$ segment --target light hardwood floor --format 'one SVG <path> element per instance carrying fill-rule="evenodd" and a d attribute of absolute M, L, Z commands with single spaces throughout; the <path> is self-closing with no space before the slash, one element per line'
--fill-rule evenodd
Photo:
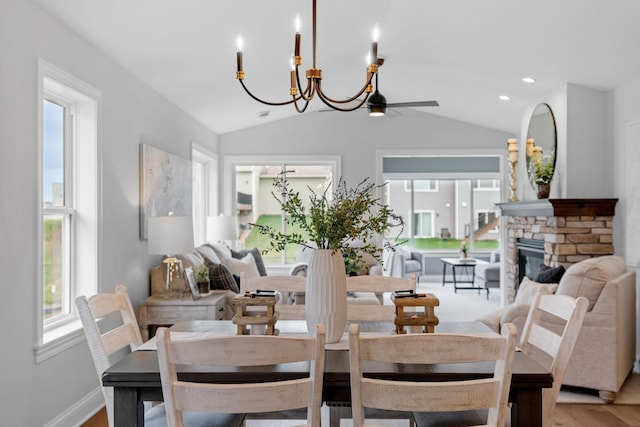
<path fill-rule="evenodd" d="M 591 405 L 563 404 L 557 406 L 554 415 L 554 421 L 553 425 L 556 427 L 640 427 L 640 406 L 636 405 Z M 82 425 L 82 427 L 108 427 L 106 412 L 103 408 L 92 418 Z"/>

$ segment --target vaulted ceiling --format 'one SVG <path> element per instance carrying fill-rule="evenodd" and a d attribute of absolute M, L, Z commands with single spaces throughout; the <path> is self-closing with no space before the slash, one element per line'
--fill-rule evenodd
<path fill-rule="evenodd" d="M 568 82 L 607 91 L 640 76 L 640 1 L 627 0 L 318 0 L 317 65 L 323 69 L 323 87 L 334 98 L 350 95 L 362 85 L 366 71 L 365 58 L 373 25 L 378 22 L 381 32 L 378 54 L 387 59 L 380 71 L 380 89 L 389 102 L 437 100 L 441 107 L 421 107 L 422 111 L 509 132 L 518 133 L 525 110 Z M 204 0 L 32 0 L 177 105 L 219 134 L 295 115 L 293 107 L 269 107 L 249 99 L 235 79 L 235 40 L 240 33 L 245 40 L 244 63 L 247 85 L 257 95 L 270 100 L 287 100 L 289 96 L 288 61 L 293 49 L 293 19 L 298 11 L 303 19 L 302 42 L 303 69 L 311 65 L 311 0 L 256 0 L 234 1 Z M 309 107 L 309 111 L 325 108 L 317 98 Z M 537 79 L 533 84 L 522 83 L 523 76 Z M 510 101 L 499 101 L 498 95 L 509 95 Z M 351 113 L 324 113 L 320 114 L 366 114 L 364 110 Z M 392 120 L 389 116 L 370 120 Z"/>

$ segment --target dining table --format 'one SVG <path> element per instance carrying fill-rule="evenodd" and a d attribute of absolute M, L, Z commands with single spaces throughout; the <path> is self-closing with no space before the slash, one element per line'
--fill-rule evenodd
<path fill-rule="evenodd" d="M 102 376 L 103 387 L 113 387 L 115 427 L 144 426 L 144 401 L 163 401 L 161 382 L 154 337 L 138 349 L 126 355 L 106 370 Z M 545 368 L 524 353 L 516 351 L 513 364 L 509 401 L 511 405 L 511 425 L 521 427 L 537 427 L 542 425 L 542 389 L 553 387 L 553 377 L 549 369 Z M 391 363 L 370 362 L 365 365 L 363 374 L 368 377 L 416 381 L 451 380 L 462 380 L 489 377 L 493 375 L 493 362 L 454 364 L 428 364 L 402 365 Z M 249 367 L 183 367 L 178 373 L 179 378 L 186 381 L 227 383 L 284 380 L 308 376 L 310 364 L 302 362 Z M 325 345 L 325 368 L 323 382 L 323 403 L 329 406 L 348 407 L 351 400 L 348 346 L 348 333 L 339 342 Z M 234 335 L 237 331 L 236 325 L 226 320 L 181 321 L 170 328 L 175 339 L 187 339 L 215 335 Z M 442 322 L 435 328 L 437 333 L 496 334 L 480 322 L 474 321 Z M 358 322 L 363 334 L 395 333 L 395 325 L 391 322 Z M 280 335 L 307 333 L 306 321 L 284 320 L 276 322 Z"/>

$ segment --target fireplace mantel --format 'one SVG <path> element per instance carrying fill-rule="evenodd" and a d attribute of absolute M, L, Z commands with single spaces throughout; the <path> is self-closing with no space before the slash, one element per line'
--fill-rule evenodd
<path fill-rule="evenodd" d="M 584 216 L 614 216 L 615 208 L 618 198 L 596 199 L 592 198 L 586 199 L 575 199 L 547 199 L 501 203 L 496 204 L 504 216 L 528 216 L 551 217 Z"/>

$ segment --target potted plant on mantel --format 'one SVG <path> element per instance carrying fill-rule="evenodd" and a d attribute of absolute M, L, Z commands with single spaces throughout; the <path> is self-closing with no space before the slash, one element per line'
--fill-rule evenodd
<path fill-rule="evenodd" d="M 554 170 L 554 166 L 552 160 L 548 159 L 547 161 L 539 160 L 534 161 L 534 182 L 538 185 L 538 190 L 537 195 L 538 199 L 544 199 L 549 197 L 550 189 L 550 184 L 553 176 Z"/>
<path fill-rule="evenodd" d="M 285 233 L 268 226 L 255 224 L 260 233 L 270 237 L 270 243 L 266 251 L 274 250 L 283 251 L 287 244 L 297 244 L 313 249 L 307 272 L 306 295 L 306 318 L 309 331 L 315 330 L 316 323 L 326 324 L 327 342 L 337 342 L 342 337 L 346 320 L 346 275 L 343 252 L 357 263 L 362 262 L 360 254 L 350 245 L 354 242 L 360 242 L 357 250 L 370 254 L 380 262 L 383 249 L 397 247 L 397 238 L 404 228 L 404 220 L 378 199 L 377 192 L 382 186 L 370 182 L 368 178 L 362 181 L 354 188 L 348 188 L 344 180 L 340 179 L 334 191 L 330 192 L 328 187 L 324 192 L 317 194 L 310 188 L 309 202 L 305 204 L 301 199 L 300 193 L 289 186 L 285 171 L 274 178 L 272 195 L 276 199 L 285 215 L 287 224 L 299 227 L 307 236 L 295 232 Z M 391 227 L 401 227 L 395 238 L 380 245 L 379 240 Z"/>

